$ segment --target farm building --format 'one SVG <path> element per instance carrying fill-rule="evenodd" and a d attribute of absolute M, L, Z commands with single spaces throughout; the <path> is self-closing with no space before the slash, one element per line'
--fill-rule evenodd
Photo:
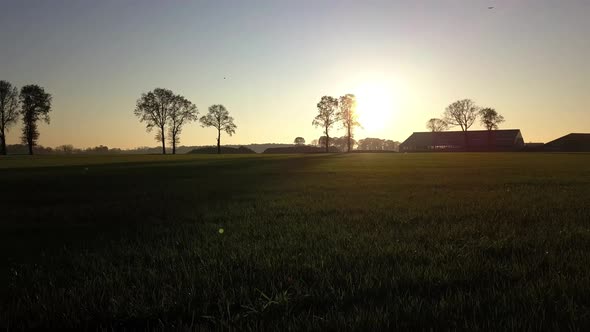
<path fill-rule="evenodd" d="M 590 152 L 590 133 L 571 133 L 547 143 L 544 146 L 544 150 L 549 151 L 555 151 L 578 152 Z"/>
<path fill-rule="evenodd" d="M 433 151 L 502 151 L 519 150 L 524 147 L 524 141 L 519 129 L 511 129 L 509 130 L 495 130 L 491 131 L 485 130 L 469 131 L 419 132 L 415 132 L 400 145 L 400 152 Z"/>

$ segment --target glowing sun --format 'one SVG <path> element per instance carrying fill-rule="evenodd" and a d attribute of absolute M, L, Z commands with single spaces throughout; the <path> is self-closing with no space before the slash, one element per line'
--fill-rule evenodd
<path fill-rule="evenodd" d="M 383 128 L 392 118 L 394 110 L 393 92 L 391 87 L 389 85 L 382 83 L 366 83 L 360 86 L 354 91 L 357 101 L 357 112 L 359 121 L 363 128 L 369 133 Z"/>

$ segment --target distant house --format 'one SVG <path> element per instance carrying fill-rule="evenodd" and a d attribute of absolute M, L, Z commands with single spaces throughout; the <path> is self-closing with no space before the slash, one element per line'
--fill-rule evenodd
<path fill-rule="evenodd" d="M 519 150 L 524 147 L 524 141 L 520 130 L 516 129 L 508 130 L 495 130 L 491 131 L 485 130 L 477 130 L 464 132 L 460 131 L 428 132 L 415 132 L 400 145 L 400 152 L 437 151 L 504 151 Z"/>
<path fill-rule="evenodd" d="M 544 150 L 549 151 L 579 152 L 590 152 L 590 133 L 571 133 L 547 143 L 544 146 Z"/>

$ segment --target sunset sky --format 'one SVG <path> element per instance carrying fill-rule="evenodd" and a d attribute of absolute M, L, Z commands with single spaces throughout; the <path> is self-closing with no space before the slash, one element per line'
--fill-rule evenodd
<path fill-rule="evenodd" d="M 311 126 L 320 96 L 356 93 L 360 100 L 359 112 L 365 128 L 357 130 L 356 138 L 377 137 L 402 141 L 414 131 L 424 131 L 427 119 L 441 115 L 447 105 L 458 99 L 471 98 L 479 105 L 494 108 L 507 119 L 502 128 L 520 128 L 526 142 L 544 142 L 571 132 L 590 132 L 590 0 L 495 0 L 369 1 L 275 0 L 198 1 L 50 0 L 2 0 L 0 11 L 0 78 L 20 87 L 26 84 L 39 84 L 54 96 L 50 126 L 42 125 L 39 144 L 46 146 L 70 144 L 80 147 L 102 145 L 125 148 L 159 145 L 132 113 L 140 94 L 157 87 L 167 88 L 183 95 L 195 103 L 203 116 L 210 104 L 224 104 L 233 116 L 238 127 L 234 137 L 222 136 L 222 144 L 291 143 L 296 136 L 302 136 L 309 142 L 321 135 L 321 129 Z M 215 130 L 193 123 L 185 126 L 180 145 L 215 145 Z M 20 125 L 10 129 L 8 144 L 19 143 Z M 333 136 L 341 136 L 345 132 L 336 127 Z"/>

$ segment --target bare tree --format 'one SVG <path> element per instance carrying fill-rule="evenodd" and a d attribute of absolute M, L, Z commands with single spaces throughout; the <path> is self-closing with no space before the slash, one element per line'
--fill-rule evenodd
<path fill-rule="evenodd" d="M 479 112 L 479 109 L 472 100 L 468 99 L 464 99 L 455 102 L 449 105 L 446 109 L 444 113 L 444 121 L 448 124 L 454 126 L 460 126 L 464 134 L 465 148 L 469 148 L 469 142 L 468 138 L 467 131 L 473 124 L 476 120 Z"/>
<path fill-rule="evenodd" d="M 322 127 L 326 136 L 325 145 L 326 152 L 329 152 L 329 130 L 338 120 L 337 113 L 336 113 L 338 106 L 338 101 L 336 98 L 329 96 L 323 96 L 320 101 L 317 105 L 318 111 L 318 115 L 314 119 L 312 123 L 315 127 Z"/>
<path fill-rule="evenodd" d="M 354 94 L 347 94 L 339 98 L 339 111 L 336 116 L 342 121 L 343 126 L 346 130 L 347 144 L 347 152 L 350 152 L 353 144 L 353 136 L 354 127 L 360 126 L 360 123 L 358 121 L 358 116 L 356 112 L 357 104 L 356 98 Z"/>
<path fill-rule="evenodd" d="M 490 131 L 492 130 L 496 130 L 499 128 L 499 124 L 504 122 L 505 121 L 503 116 L 498 113 L 495 109 L 491 108 L 483 108 L 480 112 L 480 119 L 481 123 L 486 129 Z"/>
<path fill-rule="evenodd" d="M 162 153 L 166 155 L 165 136 L 165 129 L 170 117 L 170 113 L 175 101 L 176 97 L 172 91 L 160 88 L 157 88 L 152 91 L 142 94 L 140 98 L 138 99 L 134 113 L 140 120 L 140 122 L 146 122 L 146 129 L 149 133 L 153 128 L 157 128 L 156 140 L 162 143 Z"/>
<path fill-rule="evenodd" d="M 428 129 L 432 132 L 440 132 L 446 130 L 448 127 L 448 125 L 444 120 L 436 118 L 431 118 L 433 119 L 428 120 L 426 124 L 427 129 Z"/>
<path fill-rule="evenodd" d="M 444 113 L 444 121 L 448 124 L 454 126 L 460 126 L 462 131 L 467 131 L 473 124 L 477 118 L 479 109 L 472 100 L 468 99 L 464 99 L 455 102 L 449 105 L 446 109 Z"/>
<path fill-rule="evenodd" d="M 299 145 L 304 145 L 305 143 L 305 139 L 302 137 L 296 137 L 294 141 L 294 144 Z"/>
<path fill-rule="evenodd" d="M 226 108 L 222 105 L 213 105 L 209 107 L 207 115 L 200 118 L 200 121 L 203 127 L 212 127 L 216 128 L 218 132 L 217 141 L 217 150 L 219 155 L 221 153 L 220 142 L 221 131 L 224 131 L 231 136 L 234 134 L 237 127 L 233 122 L 234 121 L 233 117 L 229 116 L 229 113 Z"/>
<path fill-rule="evenodd" d="M 40 135 L 37 123 L 40 119 L 49 124 L 50 120 L 49 113 L 51 110 L 51 104 L 52 98 L 50 94 L 45 92 L 45 90 L 37 85 L 27 85 L 22 88 L 20 94 L 21 114 L 23 121 L 22 135 L 21 139 L 23 143 L 28 145 L 29 153 L 31 156 L 33 153 L 33 147 L 35 146 Z"/>
<path fill-rule="evenodd" d="M 6 145 L 6 135 L 10 127 L 16 123 L 18 119 L 19 109 L 19 93 L 17 88 L 12 86 L 8 81 L 0 81 L 0 154 L 5 155 L 7 154 Z"/>
<path fill-rule="evenodd" d="M 182 130 L 182 126 L 185 124 L 198 119 L 198 109 L 194 104 L 182 96 L 178 95 L 174 97 L 174 101 L 170 109 L 169 118 L 169 139 L 172 146 L 172 154 L 176 154 L 176 149 L 177 145 L 180 141 L 180 135 Z"/>

